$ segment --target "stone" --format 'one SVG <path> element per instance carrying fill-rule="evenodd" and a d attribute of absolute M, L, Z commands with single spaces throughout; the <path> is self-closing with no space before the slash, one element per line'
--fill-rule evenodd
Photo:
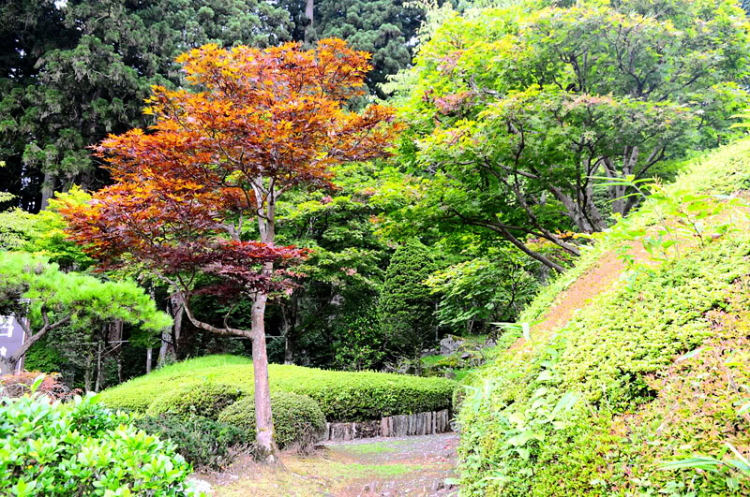
<path fill-rule="evenodd" d="M 464 344 L 464 340 L 456 339 L 453 335 L 449 335 L 441 340 L 440 341 L 440 355 L 449 355 L 455 352 Z"/>
<path fill-rule="evenodd" d="M 471 358 L 472 356 L 472 354 L 468 352 L 465 352 L 460 356 L 462 360 L 467 360 Z"/>

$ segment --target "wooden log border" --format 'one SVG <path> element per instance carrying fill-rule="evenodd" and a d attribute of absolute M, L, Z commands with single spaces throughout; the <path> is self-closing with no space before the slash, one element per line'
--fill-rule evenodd
<path fill-rule="evenodd" d="M 384 417 L 379 421 L 354 422 L 350 423 L 327 423 L 324 441 L 345 441 L 364 438 L 381 437 L 399 437 L 438 434 L 451 431 L 450 420 L 450 410 L 446 409 L 440 411 L 419 413 L 407 415 L 399 415 Z"/>

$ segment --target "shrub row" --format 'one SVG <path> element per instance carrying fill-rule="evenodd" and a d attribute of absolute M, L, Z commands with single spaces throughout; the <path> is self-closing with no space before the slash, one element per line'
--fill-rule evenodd
<path fill-rule="evenodd" d="M 286 392 L 306 395 L 317 401 L 327 420 L 333 422 L 348 422 L 378 419 L 383 416 L 439 410 L 450 407 L 455 382 L 441 378 L 423 378 L 392 374 L 364 372 L 358 373 L 330 371 L 286 365 L 270 365 L 269 372 L 272 392 Z M 183 396 L 185 388 L 206 383 L 218 385 L 220 389 L 227 389 L 223 395 L 233 395 L 236 390 L 243 396 L 251 396 L 253 392 L 253 374 L 251 362 L 229 356 L 213 356 L 183 362 L 135 379 L 100 394 L 100 398 L 107 406 L 143 412 L 151 409 L 151 413 L 166 412 L 161 403 L 174 403 L 161 398 L 166 395 L 177 397 Z M 197 398 L 188 402 L 177 402 L 185 406 L 195 405 L 194 414 L 205 409 L 199 406 L 202 399 Z M 191 408 L 174 406 L 168 409 L 182 410 Z M 176 390 L 174 385 L 181 385 Z"/>
<path fill-rule="evenodd" d="M 69 404 L 51 403 L 47 397 L 25 396 L 18 398 L 0 398 L 0 495 L 33 496 L 110 495 L 159 496 L 182 496 L 195 494 L 185 481 L 192 471 L 189 464 L 175 452 L 173 445 L 134 427 L 129 416 L 112 412 L 88 398 L 77 398 Z"/>

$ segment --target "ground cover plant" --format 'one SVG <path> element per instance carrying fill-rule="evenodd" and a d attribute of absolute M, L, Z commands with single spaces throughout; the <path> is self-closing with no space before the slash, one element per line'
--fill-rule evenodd
<path fill-rule="evenodd" d="M 641 267 L 623 266 L 623 277 L 576 312 L 553 333 L 536 335 L 532 326 L 531 343 L 500 352 L 494 364 L 472 378 L 459 417 L 462 427 L 461 465 L 465 494 L 601 495 L 658 492 L 673 495 L 711 495 L 749 492 L 750 488 L 728 446 L 745 458 L 750 446 L 750 420 L 742 409 L 750 387 L 747 368 L 747 275 L 750 270 L 750 239 L 745 228 L 726 232 L 702 247 L 697 237 L 679 239 L 681 255 L 664 260 L 646 255 Z M 731 205 L 724 196 L 747 188 L 750 175 L 750 143 L 746 140 L 697 159 L 667 192 L 720 195 L 713 200 Z M 541 319 L 563 290 L 578 278 L 586 278 L 586 269 L 622 242 L 616 237 L 606 238 L 581 261 L 583 265 L 552 284 L 520 318 L 532 322 Z M 665 226 L 659 220 L 665 198 L 654 197 L 624 226 L 656 233 Z M 703 219 L 707 232 L 733 214 L 726 212 Z M 738 222 L 747 223 L 741 206 L 733 206 Z M 711 457 L 725 460 L 707 471 Z"/>
<path fill-rule="evenodd" d="M 271 392 L 288 392 L 307 396 L 317 401 L 328 422 L 359 421 L 378 419 L 383 416 L 449 409 L 455 382 L 442 378 L 420 378 L 411 376 L 369 372 L 349 372 L 331 371 L 287 365 L 269 365 Z M 187 389 L 207 383 L 230 386 L 242 390 L 243 396 L 252 395 L 253 389 L 252 365 L 250 359 L 234 356 L 208 356 L 170 365 L 143 377 L 136 378 L 99 394 L 99 399 L 107 406 L 144 412 L 161 397 L 171 395 L 174 391 Z"/>
<path fill-rule="evenodd" d="M 185 480 L 192 472 L 191 466 L 176 452 L 172 443 L 160 439 L 134 427 L 130 416 L 110 410 L 88 398 L 78 397 L 71 403 L 50 402 L 50 398 L 33 393 L 41 379 L 30 389 L 33 394 L 15 398 L 0 397 L 0 494 L 18 496 L 77 496 L 82 495 L 183 496 L 195 494 Z"/>

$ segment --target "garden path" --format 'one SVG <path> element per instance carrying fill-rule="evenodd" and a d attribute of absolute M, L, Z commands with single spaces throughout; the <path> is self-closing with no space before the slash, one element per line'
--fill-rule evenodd
<path fill-rule="evenodd" d="M 457 488 L 449 482 L 455 476 L 456 454 L 459 438 L 455 433 L 397 438 L 379 438 L 363 439 L 346 442 L 327 442 L 319 446 L 314 455 L 306 456 L 290 453 L 281 454 L 284 468 L 271 468 L 254 463 L 250 458 L 242 458 L 222 473 L 197 475 L 198 479 L 211 485 L 210 495 L 218 497 L 261 496 L 312 496 L 316 495 L 344 497 L 367 496 L 448 496 L 457 494 Z"/>

